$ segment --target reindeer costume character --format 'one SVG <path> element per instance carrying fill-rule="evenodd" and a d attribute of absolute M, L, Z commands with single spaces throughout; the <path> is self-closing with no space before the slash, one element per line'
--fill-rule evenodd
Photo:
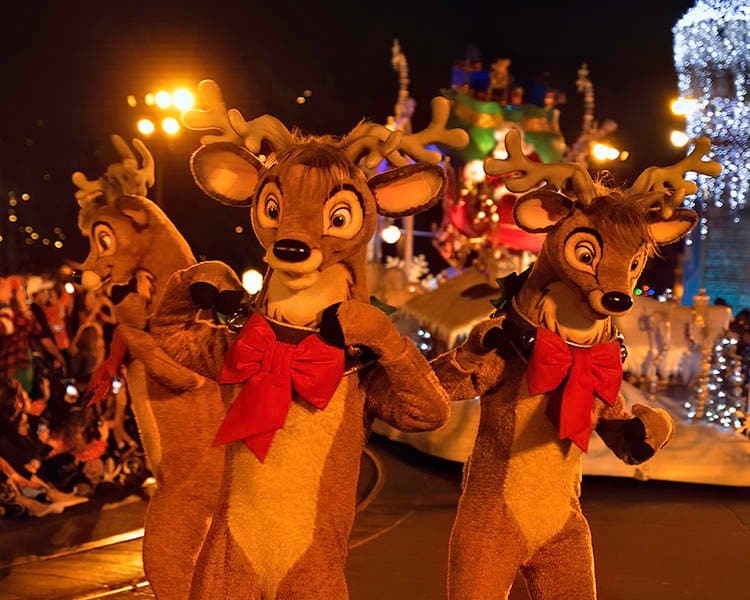
<path fill-rule="evenodd" d="M 151 319 L 152 338 L 130 347 L 137 356 L 160 352 L 197 375 L 203 385 L 221 383 L 226 407 L 224 421 L 210 431 L 224 458 L 221 497 L 195 568 L 182 572 L 186 581 L 193 580 L 188 596 L 161 592 L 158 597 L 255 599 L 288 598 L 342 599 L 348 596 L 344 571 L 349 533 L 353 524 L 360 458 L 372 420 L 378 417 L 406 431 L 433 430 L 448 419 L 448 399 L 425 360 L 410 341 L 400 336 L 386 315 L 369 303 L 366 284 L 366 245 L 376 229 L 377 213 L 395 216 L 412 214 L 435 204 L 446 185 L 439 154 L 424 147 L 434 141 L 457 147 L 468 143 L 465 132 L 445 129 L 449 108 L 446 100 L 433 101 L 433 121 L 425 131 L 408 136 L 365 122 L 344 137 L 302 137 L 268 114 L 247 122 L 237 110 L 227 111 L 217 84 L 204 80 L 200 88 L 207 110 L 187 112 L 182 119 L 189 128 L 220 130 L 220 136 L 205 136 L 191 160 L 192 173 L 201 190 L 226 205 L 250 207 L 251 221 L 270 268 L 254 305 L 222 326 L 210 317 L 224 296 L 240 286 L 225 264 L 204 262 L 174 274 L 156 314 Z M 362 157 L 370 170 L 385 158 L 397 167 L 367 180 L 359 164 Z M 167 519 L 173 531 L 190 526 L 178 509 Z M 191 455 L 208 450 L 190 442 Z M 158 569 L 172 569 L 166 557 Z M 164 536 L 163 545 L 172 544 L 171 536 Z M 243 328 L 231 325 L 246 318 Z M 161 366 L 152 360 L 156 377 Z"/>
<path fill-rule="evenodd" d="M 694 153 L 674 167 L 647 169 L 628 190 L 605 189 L 592 181 L 586 169 L 574 163 L 546 165 L 531 162 L 522 155 L 520 136 L 513 130 L 505 137 L 509 156 L 506 160 L 486 159 L 485 168 L 492 175 L 516 173 L 507 185 L 513 192 L 525 192 L 546 181 L 547 185 L 529 192 L 515 203 L 514 219 L 526 231 L 548 233 L 535 265 L 522 275 L 507 277 L 496 317 L 477 325 L 464 344 L 434 360 L 433 368 L 453 401 L 481 397 L 480 425 L 473 452 L 465 467 L 463 491 L 450 541 L 448 585 L 449 597 L 456 600 L 506 598 L 519 568 L 524 576 L 532 599 L 594 599 L 596 594 L 590 532 L 580 507 L 581 458 L 594 428 L 615 455 L 630 465 L 646 461 L 670 440 L 675 426 L 666 411 L 636 404 L 629 415 L 621 395 L 621 347 L 611 316 L 625 314 L 632 306 L 632 290 L 656 245 L 673 243 L 687 233 L 698 219 L 694 211 L 676 208 L 686 193 L 696 193 L 695 184 L 682 179 L 687 170 L 716 176 L 720 169 L 718 163 L 700 161 L 710 143 L 698 139 Z"/>
<path fill-rule="evenodd" d="M 151 335 L 164 338 L 165 344 L 173 339 L 175 327 L 154 316 L 150 324 L 150 334 L 145 331 L 147 319 L 165 294 L 168 280 L 172 273 L 195 263 L 188 244 L 162 210 L 146 197 L 147 189 L 154 184 L 154 167 L 152 157 L 143 143 L 136 139 L 133 143 L 143 159 L 142 169 L 124 139 L 113 135 L 112 142 L 124 160 L 108 167 L 106 174 L 98 180 L 88 181 L 82 173 L 73 174 L 73 182 L 80 188 L 76 195 L 80 205 L 79 228 L 90 241 L 90 253 L 75 277 L 88 289 L 98 289 L 112 302 L 118 323 L 107 360 L 96 372 L 89 387 L 93 403 L 105 396 L 121 364 L 127 364 L 127 382 L 132 404 L 149 464 L 157 479 L 158 487 L 149 504 L 145 527 L 143 554 L 145 571 L 156 593 L 161 597 L 187 598 L 190 580 L 184 575 L 192 570 L 209 527 L 211 515 L 218 509 L 224 452 L 211 446 L 214 432 L 226 412 L 218 385 L 181 366 L 156 346 Z M 222 298 L 225 313 L 232 313 L 243 298 L 239 282 L 234 276 L 229 282 L 236 290 Z M 188 527 L 171 527 L 174 514 L 180 514 Z M 197 452 L 186 451 L 189 447 L 200 448 Z"/>

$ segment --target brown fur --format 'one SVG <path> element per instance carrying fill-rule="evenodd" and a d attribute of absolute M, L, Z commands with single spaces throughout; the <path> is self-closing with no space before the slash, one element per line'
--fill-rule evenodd
<path fill-rule="evenodd" d="M 318 411 L 299 398 L 293 400 L 283 428 L 277 431 L 263 463 L 239 441 L 226 445 L 223 450 L 218 502 L 214 504 L 209 533 L 195 564 L 183 571 L 186 582 L 193 578 L 188 595 L 159 594 L 159 598 L 342 599 L 348 595 L 344 572 L 348 539 L 354 517 L 359 462 L 372 420 L 378 416 L 395 426 L 417 431 L 436 429 L 448 419 L 448 399 L 427 363 L 411 342 L 400 336 L 387 316 L 369 304 L 365 277 L 366 247 L 375 230 L 378 212 L 388 213 L 379 195 L 412 183 L 418 192 L 401 200 L 397 209 L 414 212 L 437 201 L 444 186 L 444 172 L 434 165 L 418 163 L 369 180 L 345 150 L 350 138 L 305 137 L 277 131 L 276 141 L 287 140 L 263 163 L 243 148 L 225 142 L 206 145 L 194 154 L 190 166 L 200 188 L 225 204 L 250 205 L 253 229 L 264 248 L 269 269 L 255 309 L 268 320 L 278 339 L 296 343 L 321 328 L 324 310 L 334 305 L 328 321 L 346 347 L 367 346 L 378 359 L 369 364 L 356 364 L 345 374 L 326 409 Z M 190 300 L 190 284 L 199 281 L 227 289 L 217 263 L 201 263 L 177 273 L 152 322 L 171 323 L 182 335 L 154 337 L 163 353 L 190 372 L 216 379 L 232 334 L 224 327 L 208 327 L 193 318 L 196 311 Z M 171 528 L 189 527 L 197 515 L 176 513 L 166 517 Z M 191 417 L 190 391 L 184 395 L 178 420 Z M 234 398 L 240 386 L 223 387 L 222 392 L 225 409 Z M 218 428 L 202 420 L 201 443 Z M 285 247 L 304 248 L 304 256 L 289 256 Z M 154 363 L 152 377 L 158 381 L 162 366 Z M 159 568 L 169 570 L 166 556 Z M 333 219 L 343 209 L 340 225 Z"/>
<path fill-rule="evenodd" d="M 143 331 L 148 316 L 158 304 L 167 288 L 167 282 L 172 273 L 196 263 L 188 244 L 162 210 L 143 195 L 146 187 L 134 184 L 135 172 L 125 163 L 111 165 L 103 179 L 101 193 L 79 198 L 79 228 L 90 244 L 89 254 L 82 266 L 82 281 L 86 287 L 105 293 L 115 285 L 126 285 L 134 278 L 137 283 L 136 292 L 131 292 L 115 308 L 117 331 L 129 349 L 127 381 L 133 409 L 150 466 L 157 479 L 158 489 L 149 505 L 144 535 L 144 567 L 156 593 L 185 597 L 188 587 L 183 573 L 194 561 L 209 525 L 211 497 L 216 493 L 216 482 L 211 482 L 209 438 L 201 439 L 200 435 L 218 422 L 223 413 L 218 387 L 214 382 L 205 383 L 162 353 L 151 336 Z M 194 516 L 191 527 L 172 529 L 166 516 L 178 511 Z M 195 404 L 195 411 L 187 420 L 176 417 L 175 405 L 181 401 Z M 155 318 L 150 331 L 166 341 L 180 328 L 161 327 Z M 114 242 L 109 251 L 103 248 L 95 237 L 103 225 Z M 147 372 L 160 372 L 160 381 L 147 376 Z"/>
<path fill-rule="evenodd" d="M 159 434 L 160 475 L 158 487 L 150 502 L 146 521 L 144 543 L 144 570 L 159 598 L 187 598 L 190 592 L 190 576 L 212 521 L 221 501 L 222 476 L 226 447 L 212 447 L 211 442 L 225 414 L 225 407 L 219 385 L 209 377 L 216 373 L 230 340 L 227 330 L 216 326 L 189 303 L 179 301 L 185 285 L 192 283 L 188 273 L 178 272 L 171 277 L 164 293 L 165 301 L 151 318 L 149 332 L 121 325 L 121 332 L 133 357 L 139 384 L 143 385 Z M 235 275 L 221 263 L 203 263 L 201 275 L 223 289 L 242 289 Z M 191 364 L 192 369 L 186 369 L 178 361 Z M 144 440 L 147 446 L 154 441 L 148 438 Z"/>
<path fill-rule="evenodd" d="M 472 454 L 465 467 L 464 485 L 450 541 L 448 595 L 455 600 L 506 598 L 519 569 L 525 577 L 531 597 L 536 600 L 596 598 L 590 531 L 580 508 L 581 450 L 568 440 L 560 440 L 557 429 L 545 414 L 548 394 L 530 395 L 526 381 L 526 360 L 513 351 L 493 352 L 483 346 L 484 337 L 491 329 L 503 326 L 503 316 L 480 323 L 462 346 L 434 360 L 434 370 L 453 401 L 481 396 L 480 427 Z M 514 213 L 519 226 L 532 231 L 544 226 L 548 234 L 530 275 L 511 305 L 517 314 L 532 325 L 546 327 L 573 345 L 588 346 L 613 340 L 616 333 L 610 315 L 623 313 L 608 310 L 601 299 L 608 291 L 630 294 L 654 245 L 647 213 L 616 194 L 596 198 L 589 207 L 579 207 L 563 196 L 543 191 L 531 193 L 519 200 Z M 674 425 L 667 412 L 636 404 L 631 414 L 626 412 L 621 395 L 612 408 L 596 398 L 593 418 L 598 433 L 618 457 L 632 465 L 644 460 L 644 445 L 655 452 L 670 440 Z M 592 265 L 581 263 L 566 245 L 578 239 L 597 251 Z"/>

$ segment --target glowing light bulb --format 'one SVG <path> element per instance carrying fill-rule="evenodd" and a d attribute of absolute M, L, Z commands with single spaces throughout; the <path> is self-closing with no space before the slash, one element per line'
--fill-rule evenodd
<path fill-rule="evenodd" d="M 179 89 L 174 92 L 173 97 L 173 101 L 176 108 L 182 111 L 188 110 L 194 106 L 194 96 L 189 90 L 185 89 Z"/>
<path fill-rule="evenodd" d="M 688 135 L 684 132 L 676 130 L 673 130 L 670 135 L 670 141 L 674 146 L 679 148 L 683 147 L 687 145 L 689 141 Z"/>
<path fill-rule="evenodd" d="M 614 160 L 618 158 L 620 154 L 619 150 L 609 145 L 601 143 L 594 143 L 591 148 L 591 156 L 597 161 L 602 162 L 610 160 Z"/>
<path fill-rule="evenodd" d="M 680 116 L 684 116 L 693 112 L 697 104 L 697 99 L 686 97 L 679 97 L 671 102 L 670 108 L 673 114 Z"/>
<path fill-rule="evenodd" d="M 137 128 L 140 133 L 144 135 L 150 135 L 154 132 L 155 128 L 154 123 L 150 120 L 145 118 L 141 119 L 137 122 Z"/>
<path fill-rule="evenodd" d="M 486 174 L 484 170 L 483 161 L 479 160 L 473 160 L 468 162 L 464 168 L 464 179 L 476 183 L 480 183 L 484 181 L 486 177 Z"/>
<path fill-rule="evenodd" d="M 242 284 L 243 286 L 249 294 L 253 295 L 257 293 L 261 290 L 263 283 L 263 277 L 261 273 L 254 269 L 247 269 L 242 276 Z"/>
<path fill-rule="evenodd" d="M 168 92 L 164 90 L 156 92 L 155 98 L 155 102 L 158 107 L 164 109 L 168 108 L 172 105 L 173 101 L 172 95 Z"/>
<path fill-rule="evenodd" d="M 384 242 L 388 244 L 395 244 L 401 237 L 401 230 L 397 226 L 393 225 L 389 225 L 381 231 L 381 236 Z"/>
<path fill-rule="evenodd" d="M 180 128 L 180 124 L 175 118 L 171 117 L 166 117 L 162 122 L 162 127 L 165 132 L 169 135 L 174 135 L 179 132 Z"/>
<path fill-rule="evenodd" d="M 64 286 L 65 293 L 72 294 L 76 291 L 74 285 L 70 282 L 66 282 Z"/>

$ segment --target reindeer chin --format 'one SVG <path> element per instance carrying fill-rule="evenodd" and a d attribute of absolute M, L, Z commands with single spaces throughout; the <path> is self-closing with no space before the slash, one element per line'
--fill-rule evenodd
<path fill-rule="evenodd" d="M 284 272 L 285 278 L 283 282 L 286 287 L 291 291 L 295 292 L 307 289 L 316 284 L 320 277 L 320 271 L 316 270 L 311 272 L 299 275 L 286 272 Z"/>

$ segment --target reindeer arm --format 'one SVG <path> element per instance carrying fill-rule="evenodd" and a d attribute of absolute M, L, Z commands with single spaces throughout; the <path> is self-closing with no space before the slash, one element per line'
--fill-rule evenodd
<path fill-rule="evenodd" d="M 615 404 L 610 407 L 606 407 L 599 415 L 596 430 L 604 442 L 617 457 L 627 464 L 636 465 L 648 460 L 671 440 L 675 427 L 672 417 L 663 409 L 650 407 L 640 404 L 633 404 L 632 414 L 626 410 L 623 396 L 619 393 Z"/>
<path fill-rule="evenodd" d="M 448 399 L 425 359 L 410 340 L 400 335 L 392 321 L 379 308 L 355 300 L 329 306 L 323 313 L 321 324 L 321 334 L 327 342 L 340 347 L 353 346 L 365 346 L 379 359 L 361 377 L 367 395 L 366 410 L 370 416 L 378 417 L 397 428 L 406 431 L 424 431 L 436 429 L 446 422 L 449 414 Z"/>
<path fill-rule="evenodd" d="M 502 328 L 502 319 L 490 319 L 475 326 L 464 343 L 434 359 L 430 364 L 438 379 L 452 401 L 465 401 L 481 396 L 498 383 L 505 369 L 505 361 L 500 353 L 485 346 L 487 338 L 495 335 L 489 333 Z"/>
<path fill-rule="evenodd" d="M 449 399 L 427 361 L 410 340 L 395 336 L 403 350 L 393 358 L 386 360 L 381 359 L 365 376 L 364 383 L 367 393 L 367 409 L 370 414 L 381 419 L 390 425 L 402 431 L 414 432 L 435 430 L 446 423 L 450 415 Z"/>
<path fill-rule="evenodd" d="M 178 364 L 196 372 L 201 376 L 217 382 L 227 352 L 237 335 L 225 325 L 219 325 L 206 321 L 195 319 L 188 321 L 183 320 L 178 334 L 157 336 L 165 354 Z"/>
<path fill-rule="evenodd" d="M 215 260 L 194 265 L 173 274 L 170 278 L 159 305 L 150 320 L 150 330 L 165 353 L 177 363 L 211 380 L 217 380 L 227 351 L 236 337 L 236 333 L 226 326 L 215 322 L 214 318 L 217 312 L 234 310 L 221 305 L 221 294 L 234 293 L 238 301 L 243 301 L 246 295 L 239 281 L 228 266 Z"/>
<path fill-rule="evenodd" d="M 195 390 L 203 385 L 204 379 L 193 371 L 181 365 L 168 355 L 163 350 L 148 332 L 126 325 L 119 325 L 118 331 L 131 356 L 143 362 L 149 375 L 162 385 L 175 392 L 181 392 Z"/>

